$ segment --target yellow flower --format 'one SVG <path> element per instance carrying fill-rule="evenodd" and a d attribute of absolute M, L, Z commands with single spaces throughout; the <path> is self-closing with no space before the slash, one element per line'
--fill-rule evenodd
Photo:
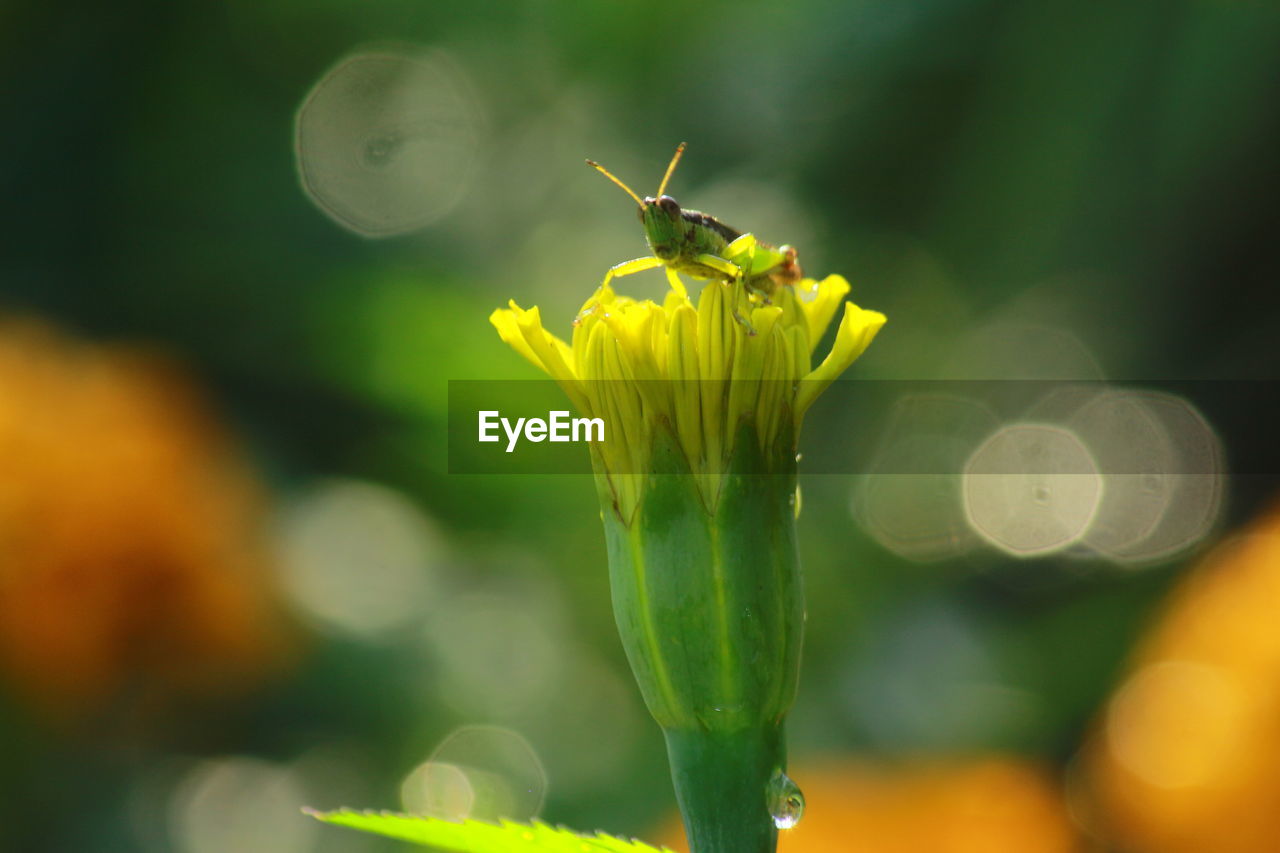
<path fill-rule="evenodd" d="M 504 341 L 557 381 L 583 416 L 604 418 L 613 439 L 593 448 L 597 473 L 607 482 L 616 511 L 624 522 L 632 518 L 639 500 L 644 474 L 649 471 L 655 430 L 665 429 L 673 435 L 710 508 L 716 505 L 722 480 L 742 425 L 750 425 L 767 457 L 776 452 L 793 455 L 800 424 L 809 406 L 866 348 L 885 321 L 884 315 L 846 301 L 833 348 L 815 368 L 812 363 L 814 351 L 850 288 L 843 276 L 830 276 L 820 282 L 808 278 L 793 287 L 781 286 L 768 304 L 748 295 L 742 284 L 709 283 L 702 289 L 696 307 L 684 290 L 670 290 L 663 305 L 620 296 L 606 285 L 588 299 L 574 325 L 571 345 L 547 331 L 537 308 L 524 310 L 514 302 L 489 317 Z"/>
<path fill-rule="evenodd" d="M 768 301 L 739 282 L 705 284 L 695 308 L 683 286 L 672 287 L 662 305 L 622 297 L 604 285 L 582 306 L 569 344 L 548 333 L 536 308 L 525 311 L 515 304 L 490 316 L 503 339 L 558 382 L 584 416 L 604 422 L 605 441 L 591 445 L 608 551 L 611 593 L 618 630 L 646 705 L 664 731 L 677 799 L 694 852 L 768 853 L 775 849 L 778 827 L 794 822 L 793 814 L 774 811 L 799 795 L 786 777 L 783 722 L 797 688 L 804 609 L 795 533 L 796 438 L 805 413 L 816 397 L 863 352 L 886 319 L 847 302 L 831 351 L 815 369 L 812 354 L 850 287 L 843 277 L 779 286 Z"/>

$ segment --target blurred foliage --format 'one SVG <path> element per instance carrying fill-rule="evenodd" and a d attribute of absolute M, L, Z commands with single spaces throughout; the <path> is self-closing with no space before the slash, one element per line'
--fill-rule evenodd
<path fill-rule="evenodd" d="M 546 767 L 548 821 L 643 837 L 672 803 L 658 731 L 644 716 L 613 627 L 595 498 L 586 478 L 447 474 L 447 379 L 533 378 L 491 331 L 488 313 L 513 295 L 566 325 L 609 265 L 642 253 L 641 232 L 624 198 L 581 164 L 589 155 L 645 189 L 682 138 L 691 144 L 672 194 L 774 242 L 796 243 L 809 274 L 843 273 L 860 305 L 886 312 L 892 323 L 857 369 L 861 378 L 934 378 L 990 323 L 1035 324 L 1068 331 L 1111 378 L 1277 379 L 1280 313 L 1273 201 L 1280 193 L 1280 10 L 1263 3 L 1166 0 L 1088 7 L 1059 0 L 650 4 L 360 2 L 44 4 L 12 0 L 0 6 L 0 106 L 10 122 L 0 140 L 0 301 L 8 314 L 59 326 L 69 341 L 140 342 L 191 379 L 219 426 L 234 433 L 278 512 L 239 521 L 162 486 L 168 473 L 133 467 L 107 475 L 146 497 L 136 506 L 104 498 L 132 527 L 117 553 L 180 530 L 212 525 L 231 539 L 261 523 L 283 530 L 334 483 L 380 484 L 391 496 L 366 497 L 377 524 L 329 549 L 346 558 L 352 598 L 389 583 L 387 541 L 401 542 L 426 579 L 420 617 L 360 634 L 299 606 L 282 581 L 280 630 L 304 636 L 298 656 L 250 693 L 184 698 L 158 717 L 150 704 L 172 635 L 145 626 L 227 624 L 211 602 L 192 601 L 130 633 L 134 651 L 104 701 L 81 705 L 75 728 L 56 725 L 12 678 L 0 703 L 0 817 L 13 850 L 354 850 L 356 841 L 303 829 L 295 804 L 399 806 L 397 785 L 462 723 L 491 722 L 520 732 Z M 875 544 L 849 518 L 851 477 L 810 477 L 799 531 L 810 603 L 802 684 L 790 728 L 795 757 L 1018 752 L 1063 769 L 1115 685 L 1131 645 L 1192 554 L 1140 572 L 1060 556 L 1019 562 L 992 552 L 935 566 L 911 564 Z M 465 78 L 477 109 L 476 168 L 455 208 L 423 232 L 375 242 L 340 229 L 300 189 L 292 144 L 293 115 L 317 79 L 352 50 L 387 41 L 444 50 Z M 1258 514 L 1277 482 L 1247 464 L 1274 436 L 1275 396 L 1219 436 L 1241 475 L 1230 481 L 1224 530 Z M 35 486 L 52 501 L 49 518 L 77 519 L 86 484 L 66 471 Z M 111 443 L 97 418 L 54 414 L 49 439 L 91 448 Z M 3 379 L 3 407 L 41 408 L 21 387 L 55 388 L 54 379 Z M 5 489 L 42 467 L 5 444 Z M 0 596 L 30 567 L 0 546 Z M 147 390 L 124 408 L 169 405 Z M 661 292 L 660 274 L 627 287 Z M 76 680 L 73 670 L 47 671 L 50 682 Z M 207 543 L 189 565 L 217 559 Z"/>

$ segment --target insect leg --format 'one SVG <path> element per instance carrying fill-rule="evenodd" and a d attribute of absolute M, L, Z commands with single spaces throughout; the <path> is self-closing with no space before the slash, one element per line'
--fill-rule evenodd
<path fill-rule="evenodd" d="M 791 247 L 776 249 L 760 242 L 750 233 L 742 235 L 729 244 L 724 251 L 724 256 L 744 268 L 749 276 L 754 277 L 772 273 L 776 268 L 786 263 L 788 256 L 785 251 Z M 744 263 L 738 259 L 742 255 L 746 256 L 748 262 Z"/>
<path fill-rule="evenodd" d="M 601 291 L 607 287 L 613 278 L 632 274 L 664 265 L 663 261 L 655 257 L 650 256 L 635 259 L 617 264 L 608 270 L 600 286 Z M 598 304 L 593 300 L 590 308 L 586 308 L 572 321 L 575 326 L 581 323 L 585 317 L 590 315 L 595 309 Z"/>
<path fill-rule="evenodd" d="M 776 292 L 777 285 L 782 283 L 791 284 L 800 279 L 801 274 L 795 249 L 789 246 L 776 248 L 760 243 L 751 234 L 744 234 L 726 247 L 725 256 L 735 260 L 737 255 L 746 254 L 749 259 L 745 266 L 748 271 L 745 284 L 750 293 L 758 294 L 765 304 L 770 304 L 772 294 Z"/>
<path fill-rule="evenodd" d="M 601 288 L 607 287 L 613 278 L 629 275 L 664 265 L 663 261 L 656 257 L 650 256 L 635 259 L 617 264 L 609 269 L 602 283 Z"/>
<path fill-rule="evenodd" d="M 743 269 L 738 265 L 720 256 L 708 254 L 698 254 L 694 259 L 697 263 L 715 270 L 725 276 L 732 281 L 739 279 L 744 273 Z"/>
<path fill-rule="evenodd" d="M 716 255 L 700 254 L 694 258 L 698 263 L 722 273 L 728 278 L 729 282 L 735 283 L 741 281 L 746 284 L 747 275 L 744 268 L 733 262 Z M 751 323 L 738 312 L 735 307 L 734 317 L 737 322 L 744 327 L 748 335 L 753 336 L 757 333 Z M 746 269 L 750 269 L 749 265 Z"/>
<path fill-rule="evenodd" d="M 770 274 L 775 282 L 785 284 L 795 284 L 803 278 L 803 271 L 798 261 L 798 251 L 790 245 L 783 245 L 777 251 L 781 254 L 783 259 L 777 268 L 771 270 Z"/>
<path fill-rule="evenodd" d="M 736 238 L 726 246 L 724 253 L 725 257 L 729 259 L 734 259 L 739 255 L 750 252 L 759 243 L 753 235 L 749 233 L 745 233 Z"/>
<path fill-rule="evenodd" d="M 666 274 L 671 287 L 681 298 L 688 298 L 687 290 L 676 272 L 671 266 L 666 266 Z"/>

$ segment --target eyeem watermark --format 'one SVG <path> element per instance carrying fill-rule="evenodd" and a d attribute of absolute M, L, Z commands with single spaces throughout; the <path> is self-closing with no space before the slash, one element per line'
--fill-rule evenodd
<path fill-rule="evenodd" d="M 548 440 L 552 442 L 604 442 L 604 422 L 602 418 L 570 418 L 570 411 L 562 410 L 549 411 L 547 418 L 518 418 L 513 421 L 501 416 L 498 410 L 480 410 L 478 414 L 478 441 L 491 443 L 500 441 L 499 427 L 505 433 L 507 441 L 506 453 L 512 453 L 521 438 L 537 443 Z"/>

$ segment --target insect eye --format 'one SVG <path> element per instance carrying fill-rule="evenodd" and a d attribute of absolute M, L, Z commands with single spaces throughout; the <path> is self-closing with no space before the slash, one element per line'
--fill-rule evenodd
<path fill-rule="evenodd" d="M 663 195 L 658 200 L 658 205 L 667 213 L 672 216 L 677 216 L 681 213 L 681 208 L 675 199 L 671 196 Z"/>

